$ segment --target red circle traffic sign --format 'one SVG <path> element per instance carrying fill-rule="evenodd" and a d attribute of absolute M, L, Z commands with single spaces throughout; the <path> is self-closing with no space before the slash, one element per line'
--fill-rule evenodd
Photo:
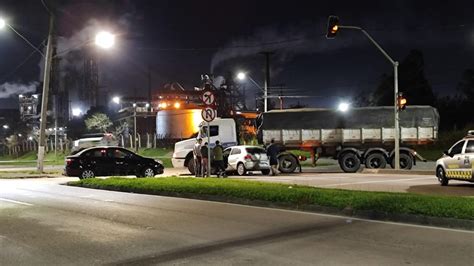
<path fill-rule="evenodd" d="M 208 90 L 204 90 L 201 96 L 201 99 L 205 105 L 212 105 L 214 104 L 216 99 L 214 93 L 212 91 Z"/>
<path fill-rule="evenodd" d="M 217 111 L 214 109 L 210 107 L 205 107 L 207 108 L 202 109 L 201 115 L 204 121 L 209 122 L 213 121 L 216 117 L 217 115 Z"/>

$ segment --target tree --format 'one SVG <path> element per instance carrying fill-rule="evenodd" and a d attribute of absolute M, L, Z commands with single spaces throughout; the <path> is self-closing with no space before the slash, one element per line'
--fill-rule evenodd
<path fill-rule="evenodd" d="M 85 120 L 85 123 L 88 130 L 99 130 L 105 132 L 111 127 L 113 123 L 112 123 L 110 119 L 106 114 L 102 113 L 95 113 Z"/>
<path fill-rule="evenodd" d="M 424 74 L 424 61 L 422 52 L 418 50 L 412 50 L 406 58 L 401 63 L 399 67 L 399 91 L 404 93 L 408 101 L 408 105 L 433 105 L 436 99 L 431 87 Z M 376 89 L 373 95 L 374 103 L 377 105 L 393 105 L 394 103 L 393 74 L 388 75 L 383 73 L 379 86 Z"/>

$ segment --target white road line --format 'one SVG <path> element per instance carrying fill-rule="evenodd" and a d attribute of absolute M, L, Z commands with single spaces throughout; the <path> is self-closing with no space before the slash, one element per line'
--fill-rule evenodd
<path fill-rule="evenodd" d="M 29 203 L 18 201 L 13 200 L 2 198 L 0 198 L 0 201 L 8 202 L 22 205 L 28 206 L 32 206 L 34 205 Z"/>
<path fill-rule="evenodd" d="M 426 178 L 421 178 L 403 179 L 393 179 L 385 180 L 367 181 L 359 182 L 341 183 L 328 184 L 322 185 L 318 185 L 318 187 L 322 187 L 339 186 L 353 185 L 362 184 L 381 183 L 397 182 L 408 181 L 413 181 L 420 180 L 431 179 L 436 180 L 432 177 L 424 177 Z"/>
<path fill-rule="evenodd" d="M 457 232 L 474 234 L 474 231 L 468 230 L 449 228 L 424 225 L 411 224 L 407 223 L 395 222 L 376 220 L 372 220 L 368 219 L 346 216 L 330 214 L 319 213 L 294 210 L 288 210 L 268 207 L 264 207 L 247 205 L 243 205 L 234 203 L 218 202 L 210 202 L 214 204 L 235 206 L 248 208 L 261 209 L 282 212 L 288 212 L 315 216 L 335 218 L 346 220 L 360 221 L 372 223 L 394 225 L 399 226 L 410 227 L 435 230 Z M 180 198 L 186 200 L 200 201 L 209 203 L 210 201 L 195 199 L 190 199 Z"/>

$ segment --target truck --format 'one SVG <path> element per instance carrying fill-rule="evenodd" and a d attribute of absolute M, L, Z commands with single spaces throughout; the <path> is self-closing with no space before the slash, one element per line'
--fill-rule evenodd
<path fill-rule="evenodd" d="M 284 173 L 291 173 L 301 168 L 300 161 L 306 159 L 303 155 L 298 156 L 291 151 L 300 150 L 309 152 L 312 165 L 321 157 L 335 158 L 343 172 L 352 173 L 357 172 L 363 166 L 374 169 L 390 166 L 394 169 L 394 141 L 395 131 L 393 125 L 393 107 L 382 107 L 367 107 L 353 108 L 345 112 L 332 109 L 314 108 L 275 110 L 262 113 L 257 122 L 257 139 L 259 144 L 266 145 L 273 140 L 281 147 L 281 152 L 278 156 L 279 164 L 279 170 Z M 408 170 L 412 168 L 418 160 L 425 160 L 416 152 L 416 148 L 433 143 L 437 140 L 438 136 L 439 115 L 436 109 L 430 106 L 409 106 L 400 113 L 400 168 Z M 210 123 L 210 140 L 211 146 L 217 139 L 226 147 L 239 144 L 238 126 L 233 118 L 218 118 Z M 196 139 L 190 139 L 176 142 L 172 160 L 173 167 L 187 167 L 192 174 L 194 170 L 194 162 L 192 152 Z M 201 123 L 198 138 L 202 138 L 207 142 L 207 123 Z"/>

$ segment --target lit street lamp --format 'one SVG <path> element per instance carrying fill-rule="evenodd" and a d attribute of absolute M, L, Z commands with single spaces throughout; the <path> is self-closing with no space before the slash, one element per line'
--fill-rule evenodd
<path fill-rule="evenodd" d="M 120 97 L 116 96 L 112 98 L 112 101 L 116 104 L 120 104 Z"/>
<path fill-rule="evenodd" d="M 6 25 L 6 23 L 4 19 L 0 18 L 0 29 L 4 28 Z"/>
<path fill-rule="evenodd" d="M 8 128 L 9 130 L 9 125 L 5 124 L 3 125 L 3 129 L 7 130 Z"/>
<path fill-rule="evenodd" d="M 349 110 L 350 106 L 350 104 L 346 102 L 341 102 L 338 106 L 338 110 L 342 112 L 347 112 Z"/>
<path fill-rule="evenodd" d="M 109 49 L 114 46 L 115 42 L 115 36 L 111 33 L 106 31 L 102 31 L 98 33 L 97 34 L 95 38 L 95 44 L 100 47 L 105 49 Z"/>
<path fill-rule="evenodd" d="M 82 112 L 83 111 L 79 108 L 73 108 L 72 111 L 72 115 L 73 117 L 77 117 L 81 116 Z"/>

